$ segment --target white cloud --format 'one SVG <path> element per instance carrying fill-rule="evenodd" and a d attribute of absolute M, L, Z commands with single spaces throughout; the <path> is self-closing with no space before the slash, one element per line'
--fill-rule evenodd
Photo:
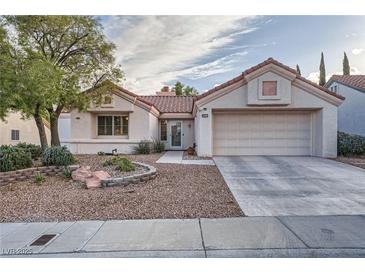
<path fill-rule="evenodd" d="M 226 16 L 134 16 L 130 17 L 122 16 L 120 17 L 110 17 L 102 23 L 108 36 L 117 46 L 116 59 L 121 65 L 126 74 L 125 86 L 133 91 L 146 94 L 153 93 L 161 88 L 166 82 L 171 81 L 183 76 L 197 79 L 211 75 L 226 72 L 232 69 L 234 61 L 248 53 L 246 50 L 219 56 L 214 60 L 212 56 L 222 49 L 231 44 L 238 38 L 257 29 L 251 26 L 252 17 Z"/>
<path fill-rule="evenodd" d="M 319 71 L 315 71 L 317 72 L 311 72 L 306 78 L 309 80 L 318 84 L 319 82 Z M 362 74 L 360 70 L 356 67 L 351 66 L 350 69 L 350 75 L 357 75 Z M 326 76 L 326 81 L 328 81 L 332 75 L 341 75 L 344 73 L 341 71 L 337 71 L 335 72 L 327 73 Z"/>
<path fill-rule="evenodd" d="M 352 50 L 352 54 L 357 55 L 358 55 L 364 52 L 365 50 L 365 48 L 355 48 Z"/>

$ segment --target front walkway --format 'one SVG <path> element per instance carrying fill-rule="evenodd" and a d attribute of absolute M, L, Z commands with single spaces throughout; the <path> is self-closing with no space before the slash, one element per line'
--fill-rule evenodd
<path fill-rule="evenodd" d="M 223 218 L 219 219 L 171 219 L 137 220 L 93 221 L 37 223 L 0 223 L 0 249 L 4 258 L 15 254 L 19 256 L 50 257 L 365 257 L 365 216 L 357 215 L 351 216 L 313 216 L 258 217 Z M 55 237 L 43 245 L 31 246 L 34 241 L 44 234 L 55 234 Z"/>
<path fill-rule="evenodd" d="M 212 160 L 184 160 L 183 157 L 183 151 L 166 151 L 162 156 L 161 158 L 156 161 L 156 163 L 166 163 L 179 164 L 198 165 L 215 165 L 214 161 Z"/>

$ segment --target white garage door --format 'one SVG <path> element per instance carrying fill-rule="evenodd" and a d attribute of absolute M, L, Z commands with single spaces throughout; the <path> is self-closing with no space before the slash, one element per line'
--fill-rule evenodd
<path fill-rule="evenodd" d="M 312 134 L 311 129 L 311 116 L 310 112 L 298 111 L 278 111 L 274 112 L 260 111 L 237 113 L 214 113 L 213 124 L 213 155 L 311 155 Z"/>

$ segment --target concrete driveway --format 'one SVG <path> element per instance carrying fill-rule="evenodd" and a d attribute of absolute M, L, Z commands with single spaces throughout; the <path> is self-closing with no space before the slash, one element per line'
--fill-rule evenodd
<path fill-rule="evenodd" d="M 231 191 L 245 214 L 251 216 L 309 215 L 340 215 L 365 214 L 365 170 L 352 166 L 327 159 L 312 157 L 287 157 L 265 156 L 233 156 L 231 157 L 214 157 L 215 162 Z"/>

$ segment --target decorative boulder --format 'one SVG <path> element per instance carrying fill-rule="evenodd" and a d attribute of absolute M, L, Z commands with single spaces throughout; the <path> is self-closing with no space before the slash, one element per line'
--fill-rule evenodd
<path fill-rule="evenodd" d="M 100 188 L 101 186 L 101 181 L 105 179 L 110 178 L 110 176 L 107 172 L 103 171 L 94 171 L 96 172 L 92 172 L 92 176 L 86 179 L 86 186 L 88 189 L 93 188 Z"/>
<path fill-rule="evenodd" d="M 73 180 L 83 182 L 81 183 L 85 183 L 87 178 L 89 178 L 93 176 L 91 170 L 90 171 L 90 166 L 83 166 L 79 168 L 72 172 L 71 176 Z"/>

